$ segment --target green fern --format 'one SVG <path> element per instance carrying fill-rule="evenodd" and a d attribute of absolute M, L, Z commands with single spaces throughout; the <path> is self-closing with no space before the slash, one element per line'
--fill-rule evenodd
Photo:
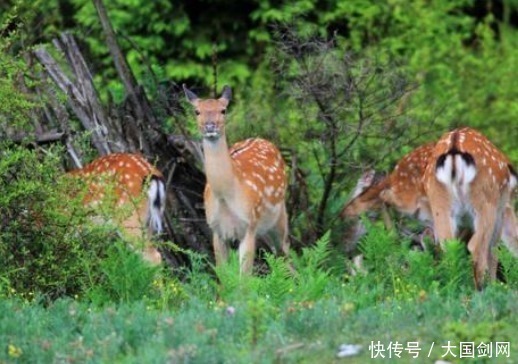
<path fill-rule="evenodd" d="M 473 276 L 472 273 L 472 265 L 470 257 L 467 252 L 465 243 L 460 242 L 456 240 L 445 242 L 442 256 L 438 266 L 439 279 L 442 284 L 443 290 L 450 293 L 457 292 L 464 287 L 472 287 Z"/>
<path fill-rule="evenodd" d="M 329 260 L 331 252 L 329 247 L 330 239 L 330 232 L 328 231 L 317 241 L 313 247 L 304 248 L 300 257 L 292 256 L 294 268 L 296 272 L 295 276 L 296 288 L 294 294 L 294 300 L 299 301 L 313 301 L 322 298 L 328 285 L 329 278 L 331 274 L 330 269 L 327 264 Z"/>
<path fill-rule="evenodd" d="M 152 289 L 152 284 L 158 268 L 151 266 L 142 260 L 141 256 L 137 253 L 131 250 L 124 241 L 119 241 L 108 247 L 107 256 L 101 263 L 101 267 L 103 274 L 102 280 L 87 290 L 86 294 L 89 299 L 100 306 L 107 302 L 120 302 L 128 303 L 138 301 L 149 296 Z"/>

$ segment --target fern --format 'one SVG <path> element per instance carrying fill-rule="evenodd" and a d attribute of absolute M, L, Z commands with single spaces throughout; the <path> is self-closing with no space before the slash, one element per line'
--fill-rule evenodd
<path fill-rule="evenodd" d="M 313 247 L 303 249 L 302 254 L 298 257 L 293 256 L 293 262 L 296 273 L 295 278 L 297 289 L 295 290 L 294 299 L 298 301 L 312 301 L 322 297 L 326 290 L 330 275 L 330 270 L 327 266 L 331 252 L 329 248 L 330 236 L 329 230 L 317 241 Z"/>
<path fill-rule="evenodd" d="M 120 302 L 128 303 L 138 301 L 147 296 L 151 290 L 154 278 L 157 271 L 157 267 L 152 267 L 142 260 L 139 254 L 129 249 L 126 243 L 122 241 L 118 241 L 109 247 L 106 258 L 101 263 L 101 268 L 103 272 L 103 279 L 88 290 L 86 294 L 92 301 L 100 306 L 106 302 Z"/>
<path fill-rule="evenodd" d="M 513 288 L 518 288 L 518 259 L 511 254 L 509 250 L 500 248 L 497 255 L 502 267 L 502 272 L 504 276 L 507 283 Z"/>
<path fill-rule="evenodd" d="M 444 244 L 444 252 L 438 266 L 439 278 L 443 286 L 443 290 L 450 293 L 456 292 L 463 287 L 472 287 L 472 264 L 466 248 L 465 244 L 456 240 L 452 240 Z"/>

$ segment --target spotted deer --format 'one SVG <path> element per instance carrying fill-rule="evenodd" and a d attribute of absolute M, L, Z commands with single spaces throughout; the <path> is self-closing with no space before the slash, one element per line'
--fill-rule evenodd
<path fill-rule="evenodd" d="M 240 274 L 248 274 L 252 271 L 256 248 L 256 236 L 274 232 L 280 241 L 282 253 L 287 254 L 289 249 L 287 216 L 285 202 L 287 179 L 284 162 L 280 152 L 271 142 L 258 138 L 252 138 L 236 143 L 229 149 L 226 138 L 225 125 L 225 116 L 231 96 L 231 90 L 229 86 L 224 87 L 221 97 L 217 99 L 201 99 L 183 84 L 185 95 L 194 108 L 199 130 L 203 137 L 204 167 L 207 181 L 204 193 L 204 202 L 206 218 L 213 233 L 213 245 L 217 266 L 228 259 L 228 240 L 239 240 Z"/>
<path fill-rule="evenodd" d="M 436 143 L 429 143 L 417 148 L 403 157 L 396 165 L 393 171 L 388 176 L 374 181 L 375 171 L 367 171 L 359 180 L 352 198 L 344 207 L 341 213 L 342 217 L 353 217 L 372 209 L 378 209 L 385 203 L 393 207 L 400 212 L 417 217 L 424 222 L 432 222 L 432 218 L 427 198 L 424 189 L 423 176 Z"/>
<path fill-rule="evenodd" d="M 342 211 L 342 217 L 350 217 L 380 206 L 384 203 L 395 207 L 398 211 L 418 217 L 427 224 L 438 242 L 455 237 L 459 237 L 458 223 L 463 215 L 467 215 L 473 226 L 474 233 L 469 240 L 468 247 L 473 256 L 477 289 L 481 287 L 482 264 L 484 264 L 484 254 L 492 259 L 490 248 L 500 237 L 511 252 L 518 257 L 518 227 L 514 210 L 510 202 L 510 195 L 516 184 L 516 174 L 507 158 L 481 134 L 473 129 L 461 128 L 446 134 L 436 143 L 430 143 L 417 148 L 402 159 L 388 177 L 376 182 L 372 181 L 371 173 L 367 173 L 359 180 L 356 193 Z M 496 218 L 494 223 L 487 222 L 484 217 L 491 212 Z M 492 278 L 496 273 L 496 264 L 492 269 Z M 477 198 L 483 198 L 485 202 L 477 202 Z M 490 231 L 491 235 L 484 235 L 484 231 Z M 446 228 L 442 224 L 445 220 L 448 224 Z"/>
<path fill-rule="evenodd" d="M 512 191 L 516 187 L 518 178 L 508 158 L 499 150 L 480 132 L 467 127 L 456 129 L 443 135 L 435 145 L 430 161 L 423 176 L 425 189 L 433 219 L 433 228 L 436 241 L 441 243 L 456 236 L 460 220 L 466 215 L 473 225 L 473 234 L 468 243 L 468 249 L 472 255 L 474 272 L 475 286 L 481 289 L 487 271 L 491 280 L 496 277 L 497 261 L 491 249 L 501 237 L 506 237 L 503 227 L 512 222 L 505 220 L 505 216 L 515 212 L 509 209 Z"/>
<path fill-rule="evenodd" d="M 150 239 L 153 234 L 159 234 L 163 229 L 163 218 L 165 203 L 165 187 L 162 174 L 141 155 L 125 153 L 115 153 L 98 158 L 82 168 L 68 172 L 69 177 L 80 178 L 85 185 L 85 190 L 82 196 L 82 203 L 94 209 L 99 205 L 106 205 L 113 214 L 112 219 L 122 228 L 123 236 L 131 241 L 135 248 L 137 239 L 143 241 L 144 245 L 141 253 L 144 259 L 153 264 L 161 264 L 161 256 L 159 252 L 153 245 Z"/>

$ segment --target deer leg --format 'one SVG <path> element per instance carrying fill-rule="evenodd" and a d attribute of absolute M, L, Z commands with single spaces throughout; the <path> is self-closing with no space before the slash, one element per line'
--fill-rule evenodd
<path fill-rule="evenodd" d="M 227 244 L 224 240 L 220 238 L 218 234 L 214 232 L 213 235 L 213 247 L 215 256 L 216 266 L 219 266 L 224 263 L 228 260 L 228 248 Z"/>
<path fill-rule="evenodd" d="M 474 274 L 475 285 L 478 290 L 482 289 L 485 276 L 488 271 L 490 279 L 494 280 L 496 277 L 497 266 L 498 262 L 492 251 L 492 248 L 501 235 L 502 229 L 503 212 L 501 208 L 495 207 L 487 204 L 488 199 L 480 199 L 480 202 L 473 200 L 473 206 L 476 214 L 474 224 L 474 233 L 468 244 L 468 249 L 472 254 Z"/>
<path fill-rule="evenodd" d="M 240 271 L 240 275 L 253 273 L 252 272 L 255 255 L 256 245 L 256 234 L 255 227 L 249 226 L 242 241 L 240 242 L 239 249 Z"/>
<path fill-rule="evenodd" d="M 436 243 L 439 243 L 444 250 L 444 241 L 455 238 L 456 228 L 456 222 L 451 210 L 451 200 L 450 196 L 442 186 L 436 186 L 439 188 L 432 191 L 433 198 L 430 198 L 430 206 L 433 218 L 434 234 Z M 436 185 L 439 183 L 435 181 Z"/>
<path fill-rule="evenodd" d="M 283 204 L 281 210 L 279 217 L 276 224 L 276 228 L 277 236 L 280 242 L 281 252 L 282 250 L 283 255 L 287 256 L 289 255 L 290 243 L 288 237 L 288 221 L 285 204 Z"/>
<path fill-rule="evenodd" d="M 149 262 L 154 265 L 158 265 L 162 263 L 162 258 L 160 252 L 153 246 L 151 242 L 146 242 L 146 244 L 142 253 L 145 260 Z"/>
<path fill-rule="evenodd" d="M 503 228 L 502 233 L 502 240 L 507 248 L 513 256 L 518 257 L 518 223 L 517 218 L 512 206 L 508 204 L 505 209 L 504 216 Z"/>

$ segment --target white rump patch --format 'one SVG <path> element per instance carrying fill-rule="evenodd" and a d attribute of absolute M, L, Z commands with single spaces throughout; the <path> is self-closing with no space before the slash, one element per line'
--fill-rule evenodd
<path fill-rule="evenodd" d="M 148 224 L 150 228 L 153 233 L 161 233 L 163 230 L 163 216 L 165 205 L 166 194 L 165 193 L 165 187 L 164 183 L 160 180 L 155 179 L 151 179 L 148 191 Z M 159 201 L 158 206 L 154 203 L 157 199 Z"/>
<path fill-rule="evenodd" d="M 474 164 L 467 164 L 461 155 L 456 155 L 456 164 L 457 180 L 462 182 L 464 185 L 468 185 L 473 181 L 475 177 L 477 172 L 476 168 Z"/>
<path fill-rule="evenodd" d="M 518 181 L 515 175 L 511 174 L 510 176 L 509 185 L 511 191 L 517 186 L 518 182 Z"/>
<path fill-rule="evenodd" d="M 438 181 L 448 186 L 451 185 L 452 181 L 451 180 L 453 164 L 453 159 L 451 155 L 447 155 L 444 161 L 444 164 L 436 170 L 436 177 Z"/>
<path fill-rule="evenodd" d="M 442 183 L 450 189 L 456 197 L 462 199 L 462 196 L 467 196 L 469 191 L 469 184 L 475 179 L 477 172 L 476 168 L 474 164 L 468 164 L 460 154 L 454 156 L 450 155 L 446 156 L 443 166 L 437 169 L 436 174 L 437 180 Z M 452 180 L 452 176 L 453 168 L 455 168 L 454 180 Z"/>

